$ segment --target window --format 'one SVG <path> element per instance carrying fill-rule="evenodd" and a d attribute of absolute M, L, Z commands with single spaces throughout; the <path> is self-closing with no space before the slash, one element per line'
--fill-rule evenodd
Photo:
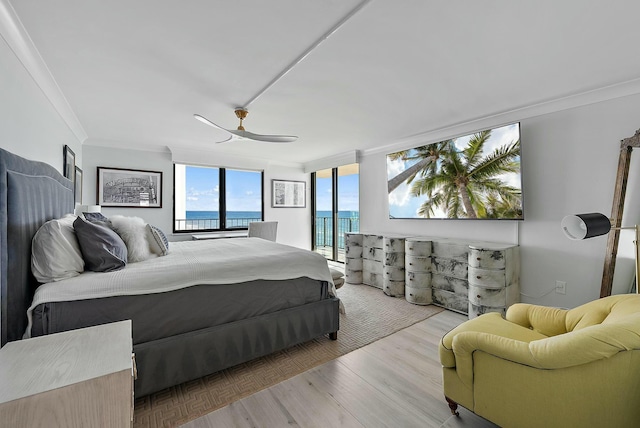
<path fill-rule="evenodd" d="M 196 166 L 181 164 L 174 164 L 174 232 L 213 231 L 239 229 L 246 229 L 251 221 L 263 221 L 263 172 L 232 169 Z"/>
<path fill-rule="evenodd" d="M 341 262 L 345 262 L 344 232 L 359 232 L 359 165 L 356 163 L 335 168 L 317 171 L 312 174 L 312 201 L 314 214 L 312 218 L 312 249 L 328 259 Z"/>

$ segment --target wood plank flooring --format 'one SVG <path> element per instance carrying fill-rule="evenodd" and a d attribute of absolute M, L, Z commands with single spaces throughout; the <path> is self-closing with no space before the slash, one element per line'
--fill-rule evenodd
<path fill-rule="evenodd" d="M 253 427 L 402 427 L 471 427 L 488 428 L 496 426 L 461 407 L 459 417 L 452 416 L 442 394 L 441 366 L 439 360 L 437 346 L 442 335 L 465 320 L 465 316 L 448 311 L 444 311 L 430 318 L 380 340 L 236 402 L 182 426 L 186 428 Z"/>

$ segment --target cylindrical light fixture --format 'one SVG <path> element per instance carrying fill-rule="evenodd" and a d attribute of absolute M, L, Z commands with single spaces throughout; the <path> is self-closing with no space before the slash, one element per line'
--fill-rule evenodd
<path fill-rule="evenodd" d="M 603 214 L 599 213 L 585 213 L 587 214 L 568 215 L 563 218 L 561 224 L 562 229 L 567 237 L 574 240 L 579 240 L 586 239 L 606 234 L 611 230 L 611 222 L 609 218 Z"/>

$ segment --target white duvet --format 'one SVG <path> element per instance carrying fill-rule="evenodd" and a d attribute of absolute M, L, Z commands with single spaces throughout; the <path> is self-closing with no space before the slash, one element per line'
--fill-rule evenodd
<path fill-rule="evenodd" d="M 330 285 L 330 295 L 337 296 L 326 260 L 323 256 L 317 253 L 256 238 L 244 238 L 240 239 L 219 239 L 199 241 L 171 242 L 169 253 L 165 256 L 127 265 L 123 270 L 105 273 L 86 272 L 78 276 L 61 281 L 44 284 L 37 288 L 33 301 L 28 310 L 28 325 L 24 338 L 30 337 L 33 308 L 42 303 L 90 299 L 113 296 L 145 294 L 165 292 L 200 284 L 219 284 L 238 283 L 260 279 L 269 280 L 281 280 L 305 277 L 317 280 L 327 281 Z"/>

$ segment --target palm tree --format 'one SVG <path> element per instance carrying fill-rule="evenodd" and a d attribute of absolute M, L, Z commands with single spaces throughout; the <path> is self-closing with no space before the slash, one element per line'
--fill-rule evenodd
<path fill-rule="evenodd" d="M 407 150 L 394 153 L 388 155 L 388 160 L 401 160 L 406 161 L 419 159 L 419 161 L 388 181 L 388 193 L 393 192 L 398 186 L 404 182 L 410 184 L 419 173 L 422 176 L 433 174 L 437 171 L 437 162 L 444 150 L 448 150 L 448 145 L 451 140 L 447 140 L 415 148 L 414 154 Z"/>
<path fill-rule="evenodd" d="M 451 139 L 448 144 L 448 150 L 442 152 L 438 170 L 435 174 L 424 177 L 412 184 L 411 192 L 413 196 L 427 195 L 427 199 L 420 208 L 418 214 L 425 217 L 432 216 L 437 206 L 443 208 L 449 218 L 475 218 L 488 216 L 487 208 L 491 208 L 488 202 L 497 208 L 501 203 L 514 207 L 519 206 L 520 190 L 506 184 L 497 177 L 502 174 L 519 171 L 519 155 L 520 141 L 518 140 L 498 148 L 486 156 L 482 156 L 483 148 L 491 135 L 491 130 L 486 130 L 473 135 L 468 144 L 462 151 L 458 151 Z"/>

